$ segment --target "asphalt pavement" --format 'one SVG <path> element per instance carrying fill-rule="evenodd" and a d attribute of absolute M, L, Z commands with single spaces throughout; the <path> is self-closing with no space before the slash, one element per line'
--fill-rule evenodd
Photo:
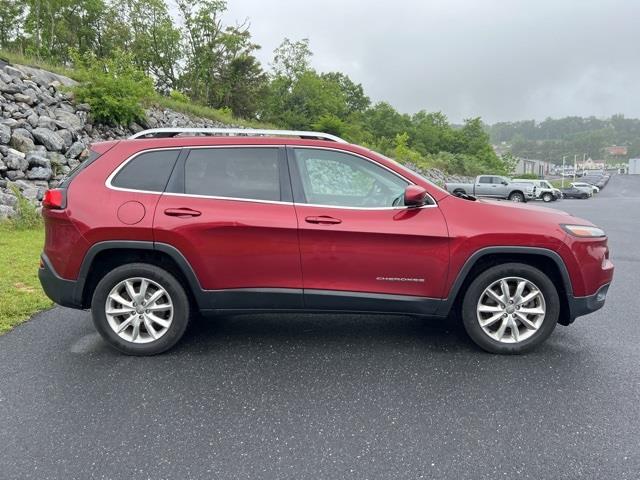
<path fill-rule="evenodd" d="M 255 479 L 409 479 L 428 478 L 475 479 L 640 479 L 640 176 L 615 178 L 592 200 L 564 200 L 551 205 L 602 225 L 608 231 L 616 274 L 605 308 L 566 327 L 559 326 L 542 348 L 520 357 L 493 356 L 477 350 L 461 331 L 443 323 L 401 316 L 274 315 L 230 316 L 194 323 L 182 343 L 166 354 L 150 358 L 129 358 L 108 348 L 94 331 L 88 312 L 57 308 L 39 314 L 0 339 L 0 479 L 88 479 L 92 478 L 163 479 Z"/>

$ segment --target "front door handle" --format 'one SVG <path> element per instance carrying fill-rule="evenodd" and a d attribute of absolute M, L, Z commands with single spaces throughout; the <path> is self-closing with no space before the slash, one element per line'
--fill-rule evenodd
<path fill-rule="evenodd" d="M 319 224 L 340 224 L 342 220 L 328 216 L 310 216 L 305 218 L 306 223 Z"/>
<path fill-rule="evenodd" d="M 173 216 L 183 218 L 192 217 L 196 217 L 201 215 L 200 211 L 195 210 L 188 208 L 184 207 L 182 208 L 169 208 L 164 210 L 164 214 L 168 216 Z"/>

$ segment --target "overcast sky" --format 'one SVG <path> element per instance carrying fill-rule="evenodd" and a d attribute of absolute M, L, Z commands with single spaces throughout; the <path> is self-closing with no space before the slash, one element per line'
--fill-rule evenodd
<path fill-rule="evenodd" d="M 314 55 L 312 65 L 320 71 L 342 71 L 364 86 L 367 93 L 374 101 L 387 100 L 400 111 L 411 113 L 422 109 L 444 112 L 454 123 L 471 116 L 481 116 L 486 122 L 579 115 L 606 116 L 617 113 L 640 118 L 640 0 L 393 0 L 228 0 L 227 21 L 250 19 L 253 39 L 264 47 L 258 55 L 265 65 L 270 62 L 273 50 L 286 36 L 293 40 L 309 38 Z"/>

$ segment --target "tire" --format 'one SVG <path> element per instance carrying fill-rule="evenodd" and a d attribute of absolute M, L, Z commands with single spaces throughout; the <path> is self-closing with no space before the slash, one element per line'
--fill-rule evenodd
<path fill-rule="evenodd" d="M 522 203 L 520 202 L 525 202 L 525 198 L 523 194 L 519 192 L 514 192 L 509 195 L 508 200 L 515 202 Z"/>
<path fill-rule="evenodd" d="M 153 265 L 141 263 L 133 263 L 118 267 L 106 274 L 99 282 L 94 292 L 91 305 L 94 326 L 107 343 L 124 354 L 142 356 L 159 354 L 173 347 L 182 337 L 188 325 L 190 316 L 190 305 L 188 297 L 184 289 L 175 277 L 165 270 Z M 145 299 L 153 301 L 145 307 L 143 302 L 132 302 L 126 280 L 130 284 L 134 294 L 140 294 L 143 288 L 143 280 L 146 281 Z M 119 335 L 115 329 L 126 327 Z M 134 303 L 140 310 L 133 310 Z M 124 302 L 119 302 L 113 299 L 118 298 Z M 158 295 L 157 299 L 152 299 L 153 295 Z M 135 323 L 139 324 L 137 333 Z"/>
<path fill-rule="evenodd" d="M 541 271 L 529 265 L 518 263 L 509 263 L 492 267 L 478 275 L 471 283 L 465 293 L 461 309 L 463 325 L 470 338 L 481 348 L 488 352 L 498 354 L 520 354 L 530 350 L 548 338 L 556 326 L 560 310 L 560 303 L 558 293 L 552 281 Z M 500 279 L 509 278 L 508 284 L 510 293 L 515 297 L 517 287 L 522 280 L 527 285 L 523 292 L 524 297 L 534 293 L 535 289 L 540 293 L 524 305 L 518 305 L 516 300 L 512 305 L 504 304 L 510 313 L 505 313 L 499 303 L 485 293 L 492 286 L 501 290 Z M 517 316 L 524 316 L 532 327 L 527 327 Z M 479 312 L 480 308 L 497 310 L 489 312 Z M 538 314 L 522 314 L 525 309 Z M 480 325 L 481 318 L 485 323 L 485 329 Z M 495 314 L 499 318 L 490 324 Z M 517 335 L 513 330 L 511 325 L 516 325 Z M 498 340 L 502 328 L 502 339 Z M 540 309 L 545 314 L 539 314 Z M 506 329 L 501 326 L 506 323 Z"/>
<path fill-rule="evenodd" d="M 553 195 L 550 193 L 546 193 L 542 195 L 542 200 L 546 203 L 553 201 L 554 199 Z"/>

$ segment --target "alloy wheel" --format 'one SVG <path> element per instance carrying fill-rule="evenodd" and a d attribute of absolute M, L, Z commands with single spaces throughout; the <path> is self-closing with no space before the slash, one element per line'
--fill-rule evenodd
<path fill-rule="evenodd" d="M 516 343 L 521 342 L 533 336 L 541 328 L 546 312 L 546 306 L 544 297 L 540 289 L 531 281 L 518 277 L 505 277 L 494 282 L 485 289 L 479 299 L 477 306 L 477 320 L 484 333 L 494 340 L 503 343 Z"/>
<path fill-rule="evenodd" d="M 127 279 L 120 282 L 110 291 L 105 306 L 105 312 L 108 323 L 111 328 L 119 337 L 128 342 L 140 344 L 153 342 L 166 334 L 172 324 L 174 309 L 172 300 L 166 289 L 156 282 L 147 278 L 136 277 Z"/>

